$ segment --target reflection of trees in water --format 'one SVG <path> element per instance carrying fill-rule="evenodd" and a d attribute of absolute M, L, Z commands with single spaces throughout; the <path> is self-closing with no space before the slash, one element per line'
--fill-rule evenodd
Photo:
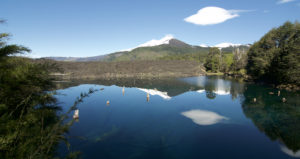
<path fill-rule="evenodd" d="M 212 91 L 206 91 L 206 97 L 209 99 L 215 99 L 216 97 L 216 93 L 215 93 Z"/>
<path fill-rule="evenodd" d="M 155 89 L 162 92 L 167 92 L 169 96 L 173 97 L 188 91 L 205 90 L 207 98 L 211 99 L 215 98 L 217 94 L 222 95 L 226 95 L 230 93 L 232 95 L 232 99 L 236 99 L 239 95 L 243 93 L 244 89 L 244 84 L 235 80 L 225 78 L 221 76 L 202 76 L 198 77 L 191 77 L 195 79 L 192 81 L 179 80 L 174 78 L 164 79 L 130 79 L 132 78 L 125 79 L 103 80 L 94 80 L 84 81 L 80 80 L 71 82 L 63 82 L 57 83 L 57 87 L 61 89 L 70 87 L 75 86 L 86 83 L 91 84 L 108 85 L 115 85 L 121 87 L 125 86 L 126 87 L 133 87 L 149 89 Z"/>
<path fill-rule="evenodd" d="M 267 92 L 271 92 L 266 88 L 252 85 L 244 92 L 245 99 L 242 105 L 243 110 L 246 116 L 252 120 L 254 124 L 272 140 L 278 140 L 285 144 L 288 148 L 295 152 L 300 149 L 300 104 L 299 93 L 294 93 L 282 92 L 280 96 L 275 95 L 271 95 Z M 286 103 L 280 102 L 283 97 L 288 98 Z M 253 102 L 253 98 L 257 99 L 256 103 Z"/>
<path fill-rule="evenodd" d="M 241 82 L 233 81 L 235 82 L 231 82 L 230 93 L 232 97 L 233 100 L 237 98 L 238 96 L 243 94 L 245 90 L 245 84 L 243 83 L 239 83 Z"/>
<path fill-rule="evenodd" d="M 126 87 L 133 87 L 149 89 L 156 89 L 162 92 L 168 92 L 168 95 L 172 97 L 186 92 L 188 91 L 192 91 L 201 89 L 201 88 L 195 85 L 190 84 L 186 83 L 174 78 L 166 79 L 135 79 L 127 78 L 129 79 L 124 79 L 104 80 L 96 80 L 84 81 L 80 80 L 71 82 L 59 83 L 56 85 L 60 87 L 58 88 L 66 88 L 86 83 L 88 84 L 92 84 L 107 85 L 107 86 L 114 85 L 121 87 L 125 86 Z"/>
<path fill-rule="evenodd" d="M 199 77 L 199 81 L 197 82 L 198 86 L 203 87 L 205 88 L 207 98 L 212 99 L 216 98 L 216 94 L 223 95 L 231 94 L 233 100 L 237 98 L 239 94 L 240 95 L 243 94 L 245 86 L 244 83 L 234 80 L 222 77 L 223 76 L 208 76 L 204 77 Z"/>

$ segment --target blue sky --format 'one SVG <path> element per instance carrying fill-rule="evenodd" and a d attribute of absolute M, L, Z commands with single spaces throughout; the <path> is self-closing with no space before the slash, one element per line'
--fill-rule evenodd
<path fill-rule="evenodd" d="M 245 44 L 252 43 L 259 40 L 263 35 L 271 29 L 281 25 L 286 21 L 300 21 L 300 0 L 146 0 L 109 0 L 105 1 L 97 0 L 51 0 L 47 1 L 35 0 L 1 0 L 0 18 L 8 20 L 6 24 L 0 26 L 0 32 L 8 32 L 13 35 L 10 42 L 23 45 L 28 47 L 32 50 L 31 57 L 58 56 L 69 56 L 80 57 L 100 55 L 135 47 L 152 39 L 159 39 L 168 34 L 172 34 L 176 38 L 190 44 L 196 45 L 207 44 L 212 46 L 220 43 L 227 42 Z M 212 15 L 215 13 L 227 15 Z M 198 13 L 204 14 L 202 15 L 195 15 Z M 194 17 L 187 19 L 193 15 Z M 200 10 L 204 12 L 197 12 Z"/>

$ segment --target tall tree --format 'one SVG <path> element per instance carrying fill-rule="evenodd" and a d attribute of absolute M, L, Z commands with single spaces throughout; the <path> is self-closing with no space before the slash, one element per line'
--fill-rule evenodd
<path fill-rule="evenodd" d="M 206 59 L 206 61 L 204 65 L 207 70 L 213 72 L 219 72 L 221 68 L 221 63 L 222 59 L 221 52 L 218 48 L 214 47 L 212 48 L 210 48 L 208 55 Z"/>
<path fill-rule="evenodd" d="M 241 52 L 239 48 L 235 48 L 237 49 L 234 49 L 233 54 L 233 62 L 231 66 L 233 72 L 238 72 L 240 70 L 245 68 L 247 63 L 247 55 L 244 49 Z"/>
<path fill-rule="evenodd" d="M 300 76 L 299 72 L 300 68 L 300 25 L 298 22 L 292 23 L 287 21 L 285 24 L 277 28 L 275 28 L 270 31 L 251 47 L 248 53 L 248 59 L 247 70 L 248 74 L 252 76 L 255 80 L 263 80 L 271 83 L 278 84 L 292 83 L 293 84 L 300 85 Z"/>

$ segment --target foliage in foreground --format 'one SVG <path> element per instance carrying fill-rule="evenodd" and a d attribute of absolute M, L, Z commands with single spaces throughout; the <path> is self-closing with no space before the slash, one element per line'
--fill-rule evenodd
<path fill-rule="evenodd" d="M 57 103 L 54 97 L 55 92 L 51 91 L 52 86 L 52 80 L 50 74 L 54 66 L 46 63 L 34 63 L 29 59 L 12 56 L 21 53 L 29 52 L 30 50 L 22 46 L 14 45 L 7 45 L 8 34 L 2 33 L 0 36 L 0 158 L 3 159 L 44 158 L 53 158 L 57 144 L 63 140 L 66 141 L 66 137 L 64 135 L 68 130 L 73 121 L 65 122 L 70 112 L 75 109 L 78 103 L 82 102 L 82 99 L 95 91 L 90 89 L 89 93 L 81 94 L 80 98 L 77 99 L 67 114 L 58 115 L 58 112 L 61 108 Z M 69 158 L 74 157 L 76 153 L 70 153 Z"/>

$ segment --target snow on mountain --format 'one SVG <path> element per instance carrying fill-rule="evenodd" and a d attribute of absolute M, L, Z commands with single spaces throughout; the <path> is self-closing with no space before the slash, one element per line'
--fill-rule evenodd
<path fill-rule="evenodd" d="M 210 46 L 206 44 L 201 44 L 198 46 L 203 47 L 216 47 L 222 49 L 220 48 L 234 47 L 240 46 L 243 44 L 236 44 L 227 42 L 223 42 L 225 43 L 221 43 L 213 46 Z M 249 47 L 252 45 L 246 44 L 248 45 L 244 45 Z"/>
<path fill-rule="evenodd" d="M 162 38 L 158 40 L 154 39 L 151 40 L 145 43 L 141 44 L 134 48 L 126 49 L 120 51 L 130 51 L 136 48 L 141 47 L 149 47 L 156 46 L 164 44 L 169 44 L 169 41 L 175 38 L 174 37 L 173 35 L 167 35 Z"/>
<path fill-rule="evenodd" d="M 205 44 L 201 44 L 198 46 L 203 47 L 209 47 L 209 46 Z"/>
<path fill-rule="evenodd" d="M 213 47 L 224 48 L 228 47 L 233 46 L 233 47 L 242 45 L 243 44 L 239 44 L 227 43 L 221 43 L 216 45 Z"/>
<path fill-rule="evenodd" d="M 164 44 L 169 44 L 169 41 L 174 38 L 172 35 L 167 35 L 161 39 L 158 40 L 154 39 L 147 42 L 138 46 L 139 47 L 147 47 L 156 46 Z"/>

